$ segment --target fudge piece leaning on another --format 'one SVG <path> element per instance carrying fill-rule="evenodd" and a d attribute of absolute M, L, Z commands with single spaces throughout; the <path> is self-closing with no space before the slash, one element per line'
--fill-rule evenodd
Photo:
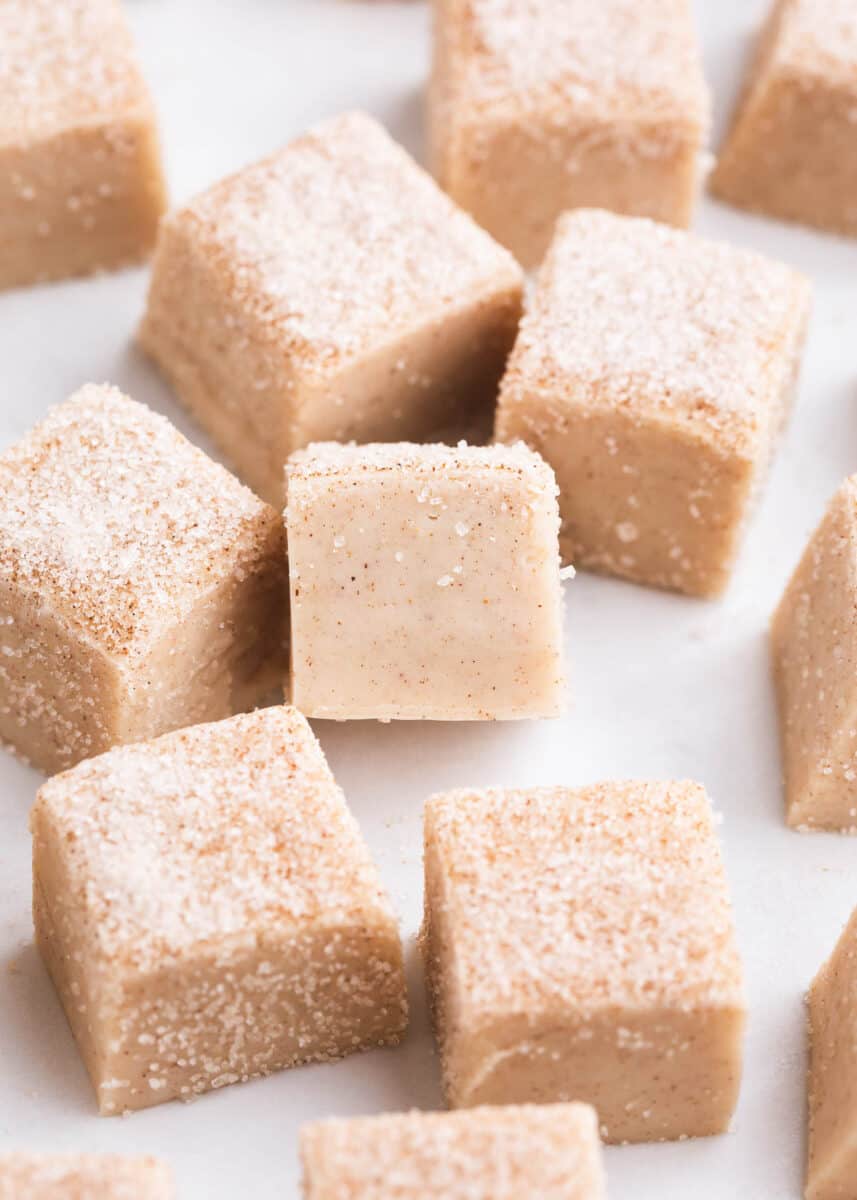
<path fill-rule="evenodd" d="M 813 981 L 808 997 L 809 1055 L 808 1096 L 809 1115 L 808 1158 L 805 1195 L 808 1200 L 855 1200 L 857 1193 L 857 1046 L 854 1035 L 857 1018 L 857 915 L 855 911 L 844 929 L 832 954 Z"/>
<path fill-rule="evenodd" d="M 778 699 L 788 824 L 803 831 L 815 829 L 857 833 L 857 599 L 857 474 L 846 480 L 831 501 L 787 587 L 771 622 L 772 663 Z"/>
<path fill-rule="evenodd" d="M 469 720 L 556 716 L 563 708 L 562 602 L 558 545 L 559 518 L 554 474 L 540 457 L 522 445 L 506 447 L 317 444 L 295 454 L 288 463 L 286 519 L 291 593 L 292 701 L 310 717 Z"/>
<path fill-rule="evenodd" d="M 514 259 L 451 202 L 379 125 L 363 114 L 346 114 L 321 124 L 270 157 L 222 181 L 162 222 L 141 342 L 171 380 L 179 396 L 254 489 L 277 506 L 282 502 L 283 467 L 290 452 L 313 441 L 426 440 L 439 430 L 487 421 L 520 315 L 522 275 Z"/>
<path fill-rule="evenodd" d="M 711 192 L 728 202 L 781 219 L 800 222 L 836 233 L 857 236 L 857 138 L 854 131 L 857 108 L 857 17 L 853 0 L 775 0 L 740 101 L 711 180 Z"/>
<path fill-rule="evenodd" d="M 687 226 L 698 191 L 699 156 L 708 125 L 708 99 L 688 0 L 464 0 L 435 0 L 434 57 L 429 96 L 429 137 L 432 166 L 443 188 L 528 267 L 536 266 L 547 249 L 557 217 L 570 207 L 599 207 Z"/>
<path fill-rule="evenodd" d="M 362 1200 L 506 1200 L 605 1200 L 606 1194 L 596 1115 L 591 1107 L 581 1104 L 487 1107 L 456 1113 L 409 1113 L 324 1121 L 303 1127 L 300 1136 L 304 1200 L 341 1200 L 345 1197 L 358 1197 Z"/>
<path fill-rule="evenodd" d="M 162 1163 L 150 1157 L 130 1157 L 106 1154 L 42 1154 L 18 1152 L 0 1154 L 0 1200 L 172 1200 L 175 1194 L 170 1170 Z"/>
<path fill-rule="evenodd" d="M 118 1113 L 192 1095 L 305 1062 L 331 1060 L 372 1045 L 397 1043 L 407 1023 L 407 1009 L 401 944 L 393 914 L 358 828 L 305 719 L 291 707 L 274 707 L 163 736 L 152 742 L 116 749 L 49 781 L 39 792 L 32 815 L 35 934 L 96 1091 L 101 1114 Z"/>
<path fill-rule="evenodd" d="M 726 586 L 755 497 L 764 481 L 795 390 L 809 313 L 810 284 L 793 269 L 746 251 L 643 220 L 584 210 L 563 217 L 540 273 L 501 387 L 495 432 L 500 442 L 522 438 L 552 463 L 561 492 L 563 556 L 580 566 L 695 595 L 715 595 Z"/>
<path fill-rule="evenodd" d="M 743 982 L 725 876 L 708 799 L 701 785 L 684 782 L 618 782 L 571 789 L 458 791 L 430 798 L 425 811 L 425 916 L 421 941 L 449 1106 L 581 1100 L 596 1107 L 603 1137 L 610 1142 L 665 1140 L 719 1133 L 727 1130 L 740 1083 L 745 1009 Z"/>
<path fill-rule="evenodd" d="M 0 455 L 0 738 L 46 772 L 58 771 L 118 743 L 138 741 L 196 721 L 218 719 L 254 705 L 281 679 L 284 668 L 286 578 L 282 523 L 279 515 L 183 437 L 167 420 L 108 386 L 88 385 L 55 409 L 23 440 Z"/>
<path fill-rule="evenodd" d="M 0 288 L 83 274 L 140 260 L 151 249 L 166 199 L 152 102 L 136 61 L 131 36 L 119 2 L 112 0 L 4 0 L 0 5 L 0 246 Z"/>

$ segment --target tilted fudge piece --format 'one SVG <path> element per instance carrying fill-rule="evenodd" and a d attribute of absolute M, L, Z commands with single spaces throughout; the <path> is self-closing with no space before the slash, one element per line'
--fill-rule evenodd
<path fill-rule="evenodd" d="M 341 1200 L 346 1196 L 369 1200 L 515 1200 L 530 1196 L 539 1200 L 604 1200 L 606 1193 L 596 1116 L 591 1106 L 579 1104 L 485 1107 L 457 1113 L 411 1113 L 322 1121 L 301 1129 L 304 1200 Z"/>
<path fill-rule="evenodd" d="M 142 345 L 158 361 L 181 397 L 255 490 L 275 504 L 282 502 L 283 466 L 290 452 L 315 440 L 423 440 L 437 429 L 491 407 L 519 319 L 522 277 L 512 258 L 451 203 L 382 128 L 365 115 L 349 114 L 327 121 L 267 159 L 222 182 L 162 222 L 147 311 L 140 334 Z"/>
<path fill-rule="evenodd" d="M 187 724 L 224 717 L 259 702 L 281 678 L 285 659 L 283 617 L 286 593 L 283 528 L 279 515 L 188 441 L 168 421 L 110 387 L 86 385 L 0 458 L 0 738 L 46 772 L 60 770 L 118 743 L 141 740 Z"/>
<path fill-rule="evenodd" d="M 356 446 L 318 444 L 294 455 L 289 461 L 286 518 L 291 594 L 292 702 L 311 717 L 444 720 L 503 719 L 557 715 L 563 708 L 562 622 L 556 486 L 551 468 L 525 447 L 418 446 L 406 444 Z"/>
<path fill-rule="evenodd" d="M 708 800 L 702 786 L 685 782 L 624 782 L 569 789 L 459 791 L 431 798 L 425 812 L 425 919 L 421 939 L 449 1106 L 581 1100 L 596 1107 L 603 1136 L 610 1141 L 648 1141 L 720 1133 L 727 1128 L 739 1088 L 745 1011 L 742 976 L 726 882 Z"/>
<path fill-rule="evenodd" d="M 172 1200 L 174 1193 L 171 1173 L 165 1165 L 152 1158 L 101 1154 L 40 1154 L 19 1152 L 0 1154 L 0 1200 Z"/>
<path fill-rule="evenodd" d="M 725 588 L 755 496 L 763 481 L 795 389 L 809 308 L 809 284 L 796 271 L 751 253 L 642 220 L 586 210 L 563 218 L 541 271 L 501 388 L 495 433 L 501 442 L 522 438 L 552 463 L 561 490 L 562 556 L 580 566 L 695 595 L 713 595 Z"/>
<path fill-rule="evenodd" d="M 166 203 L 152 103 L 136 62 L 130 33 L 118 0 L 2 0 L 0 10 L 0 288 L 88 273 L 141 259 L 154 244 L 158 219 Z"/>
<path fill-rule="evenodd" d="M 429 93 L 429 141 L 433 168 L 443 188 L 528 267 L 538 264 L 548 246 L 557 217 L 570 207 L 599 207 L 687 226 L 697 194 L 699 152 L 707 131 L 708 101 L 688 0 L 452 0 L 435 0 L 434 62 Z"/>
<path fill-rule="evenodd" d="M 51 780 L 41 788 L 32 814 L 35 934 L 94 1085 L 102 1114 L 139 1109 L 310 1061 L 332 1059 L 368 1046 L 398 1041 L 407 1019 L 401 943 L 390 907 L 354 820 L 307 723 L 293 708 L 275 707 L 165 735 L 155 741 L 116 749 Z"/>
<path fill-rule="evenodd" d="M 853 0 L 775 0 L 710 184 L 714 194 L 733 204 L 773 216 L 857 237 L 857 140 L 854 133 L 857 108 L 857 24 Z"/>
<path fill-rule="evenodd" d="M 779 708 L 788 824 L 801 830 L 820 829 L 857 833 L 857 561 L 857 474 L 847 479 L 831 501 L 783 595 L 772 622 L 771 637 L 772 658 Z"/>
<path fill-rule="evenodd" d="M 808 1158 L 805 1194 L 807 1200 L 853 1200 L 857 1193 L 857 1045 L 853 1034 L 857 1017 L 857 914 L 856 910 L 842 933 L 832 954 L 813 981 L 808 997 L 809 1066 L 808 1079 Z"/>

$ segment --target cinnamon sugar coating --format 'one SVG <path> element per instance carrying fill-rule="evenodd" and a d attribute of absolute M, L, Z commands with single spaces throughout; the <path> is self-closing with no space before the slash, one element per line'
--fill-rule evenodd
<path fill-rule="evenodd" d="M 727 202 L 785 220 L 796 221 L 836 233 L 857 236 L 857 144 L 854 133 L 857 116 L 857 21 L 852 0 L 774 0 L 710 184 L 714 194 Z"/>
<path fill-rule="evenodd" d="M 86 385 L 0 458 L 0 738 L 47 772 L 62 769 L 113 744 L 145 738 L 197 720 L 217 718 L 257 702 L 282 673 L 285 582 L 282 527 L 278 515 L 188 441 L 168 421 L 107 386 Z"/>
<path fill-rule="evenodd" d="M 310 716 L 343 719 L 491 720 L 557 715 L 565 704 L 556 486 L 551 469 L 528 448 L 393 444 L 349 446 L 314 444 L 288 460 L 286 517 L 291 595 L 291 697 Z"/>
<path fill-rule="evenodd" d="M 485 1107 L 457 1113 L 416 1112 L 318 1122 L 301 1129 L 304 1200 L 340 1200 L 357 1195 L 363 1200 L 431 1200 L 442 1195 L 446 1200 L 517 1200 L 528 1195 L 543 1200 L 605 1200 L 606 1193 L 595 1112 L 581 1103 L 560 1105 Z"/>
<path fill-rule="evenodd" d="M 117 0 L 65 0 L 59 6 L 51 0 L 4 0 L 0 7 L 0 93 L 4 97 L 0 112 L 0 288 L 91 272 L 139 260 L 154 244 L 157 222 L 166 202 L 152 103 L 138 66 L 125 17 Z"/>
<path fill-rule="evenodd" d="M 557 217 L 568 208 L 596 206 L 687 226 L 697 192 L 698 158 L 708 124 L 708 102 L 688 0 L 474 0 L 435 0 L 434 60 L 429 95 L 429 134 L 433 168 L 442 186 L 527 267 L 536 266 L 547 248 Z"/>
<path fill-rule="evenodd" d="M 259 493 L 277 503 L 282 495 L 282 469 L 290 451 L 316 440 L 357 441 L 422 439 L 441 426 L 472 416 L 492 401 L 519 317 L 522 277 L 513 259 L 450 202 L 382 128 L 366 116 L 355 112 L 324 122 L 268 158 L 219 183 L 163 222 L 141 342 L 175 384 L 175 389 Z"/>
<path fill-rule="evenodd" d="M 727 887 L 708 800 L 699 784 L 626 782 L 570 789 L 459 791 L 431 798 L 425 813 L 426 910 L 422 941 L 448 1102 L 453 1106 L 581 1100 L 595 1105 L 605 1139 L 643 1141 L 715 1133 L 726 1129 L 736 1100 L 741 1068 L 744 994 Z"/>
<path fill-rule="evenodd" d="M 276 707 L 173 733 L 147 743 L 116 749 L 52 780 L 41 788 L 31 818 L 34 843 L 34 909 L 37 939 L 92 1079 L 103 1115 L 150 1106 L 309 1061 L 332 1059 L 366 1046 L 399 1040 L 407 1018 L 401 946 L 393 914 L 354 820 L 305 719 L 292 708 Z"/>
<path fill-rule="evenodd" d="M 803 831 L 816 829 L 857 833 L 857 622 L 854 614 L 857 601 L 857 474 L 847 479 L 832 499 L 821 522 L 811 538 L 774 614 L 771 631 L 772 660 L 778 699 L 788 824 Z"/>
<path fill-rule="evenodd" d="M 155 1158 L 99 1154 L 41 1154 L 18 1152 L 0 1154 L 0 1200 L 172 1200 L 174 1193 L 171 1171 Z"/>
<path fill-rule="evenodd" d="M 582 211 L 562 217 L 551 249 L 540 271 L 501 388 L 495 431 L 500 441 L 522 438 L 552 463 L 561 491 L 563 557 L 581 566 L 692 594 L 715 595 L 726 585 L 754 499 L 763 482 L 795 390 L 809 310 L 810 284 L 791 268 L 758 255 L 640 219 L 624 218 L 598 211 Z"/>

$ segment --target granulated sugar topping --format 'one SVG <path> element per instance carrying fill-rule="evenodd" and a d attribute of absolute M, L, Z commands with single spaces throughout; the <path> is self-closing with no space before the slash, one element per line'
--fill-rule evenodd
<path fill-rule="evenodd" d="M 121 653 L 142 647 L 168 623 L 181 619 L 207 590 L 228 578 L 232 570 L 255 558 L 257 546 L 267 535 L 275 514 L 220 466 L 191 444 L 165 419 L 107 386 L 87 385 L 67 402 L 52 409 L 40 425 L 0 457 L 0 575 L 14 587 L 49 599 L 109 653 Z"/>
<path fill-rule="evenodd" d="M 628 782 L 600 784 L 578 790 L 557 789 L 460 791 L 434 797 L 427 806 L 425 835 L 437 845 L 447 898 L 446 920 L 463 997 L 479 1009 L 522 1012 L 556 1004 L 586 1012 L 607 1005 L 667 1005 L 688 1010 L 702 1004 L 742 1004 L 741 971 L 734 938 L 732 914 L 709 804 L 703 788 L 693 783 Z"/>
<path fill-rule="evenodd" d="M 173 1194 L 170 1172 L 166 1166 L 151 1158 L 110 1155 L 91 1155 L 11 1153 L 0 1155 L 0 1200 L 97 1200 L 168 1200 Z"/>
<path fill-rule="evenodd" d="M 802 75 L 813 74 L 829 84 L 837 80 L 848 85 L 852 92 L 857 91 L 857 11 L 853 0 L 791 0 L 786 9 L 781 28 L 777 55 L 798 70 Z"/>

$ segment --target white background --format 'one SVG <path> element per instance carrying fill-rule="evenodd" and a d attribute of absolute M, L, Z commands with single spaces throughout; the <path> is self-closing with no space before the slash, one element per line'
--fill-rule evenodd
<path fill-rule="evenodd" d="M 222 1090 L 186 1107 L 173 1103 L 122 1119 L 96 1117 L 93 1096 L 56 998 L 31 943 L 28 813 L 40 777 L 4 755 L 0 759 L 0 1147 L 154 1152 L 174 1164 L 182 1200 L 297 1196 L 296 1133 L 301 1122 L 318 1116 L 439 1105 L 438 1070 L 427 1030 L 420 972 L 412 947 L 421 904 L 421 804 L 428 793 L 456 785 L 578 783 L 613 776 L 688 776 L 704 781 L 725 818 L 722 831 L 748 980 L 751 1014 L 742 1097 L 732 1135 L 693 1143 L 609 1149 L 607 1159 L 612 1200 L 775 1200 L 800 1194 L 804 1111 L 803 992 L 857 899 L 857 843 L 834 835 L 798 835 L 785 829 L 765 634 L 769 615 L 827 499 L 846 474 L 857 469 L 857 245 L 742 215 L 706 200 L 696 225 L 710 234 L 769 252 L 805 270 L 816 284 L 816 304 L 798 406 L 726 598 L 709 604 L 582 575 L 567 586 L 566 622 L 573 689 L 573 712 L 561 722 L 490 725 L 315 725 L 382 869 L 407 937 L 414 1022 L 405 1046 Z M 127 0 L 159 111 L 172 196 L 180 202 L 224 174 L 283 143 L 310 122 L 351 106 L 372 110 L 418 157 L 429 46 L 427 8 L 417 0 Z M 0 445 L 11 441 L 85 380 L 110 381 L 173 418 L 194 439 L 205 443 L 131 342 L 144 297 L 145 270 L 0 295 Z M 765 0 L 698 0 L 707 74 L 714 89 L 719 134 Z"/>

